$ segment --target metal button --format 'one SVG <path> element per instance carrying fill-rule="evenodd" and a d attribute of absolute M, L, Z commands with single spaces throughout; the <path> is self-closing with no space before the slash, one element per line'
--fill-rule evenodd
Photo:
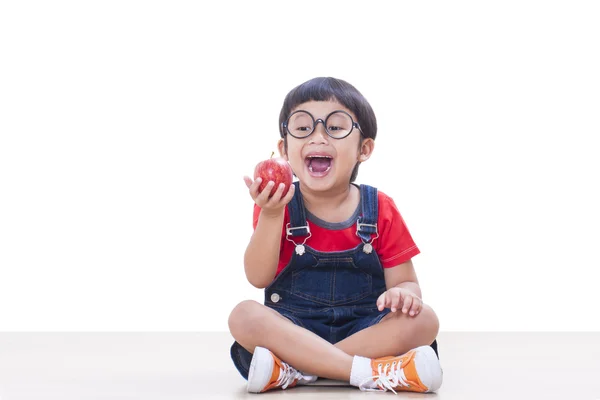
<path fill-rule="evenodd" d="M 279 294 L 275 293 L 273 293 L 270 298 L 273 303 L 278 303 L 281 298 Z"/>

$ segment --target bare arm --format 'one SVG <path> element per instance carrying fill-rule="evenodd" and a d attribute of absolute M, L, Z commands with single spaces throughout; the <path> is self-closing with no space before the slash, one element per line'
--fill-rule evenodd
<path fill-rule="evenodd" d="M 421 291 L 413 265 L 411 260 L 394 267 L 385 269 L 384 274 L 387 290 L 378 298 L 377 303 L 378 308 L 381 312 L 385 307 L 389 308 L 394 312 L 401 309 L 403 314 L 410 313 L 410 316 L 414 316 L 419 313 L 423 305 L 421 297 Z"/>
<path fill-rule="evenodd" d="M 271 191 L 272 183 L 266 186 L 262 193 L 258 193 L 259 179 L 253 182 L 248 176 L 244 178 L 252 197 L 261 210 L 256 228 L 245 251 L 244 260 L 244 266 L 247 279 L 254 287 L 263 288 L 269 285 L 275 276 L 279 259 L 281 234 L 284 218 L 285 206 L 293 197 L 295 186 L 291 186 L 286 196 L 282 198 L 283 187 L 279 187 L 273 196 L 269 199 L 268 195 Z"/>
<path fill-rule="evenodd" d="M 384 269 L 384 275 L 387 289 L 395 287 L 404 288 L 411 291 L 421 299 L 422 295 L 415 270 L 411 260 L 408 261 L 394 267 Z"/>
<path fill-rule="evenodd" d="M 245 252 L 244 259 L 244 264 L 246 276 L 249 282 L 254 286 L 258 288 L 264 288 L 272 281 L 276 273 L 278 263 L 280 248 L 281 232 L 284 216 L 283 212 L 275 216 L 267 216 L 262 211 L 259 216 L 258 223 Z"/>

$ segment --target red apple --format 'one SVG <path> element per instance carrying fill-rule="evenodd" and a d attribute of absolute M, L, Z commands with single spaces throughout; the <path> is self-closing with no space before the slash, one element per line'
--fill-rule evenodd
<path fill-rule="evenodd" d="M 293 181 L 293 173 L 291 168 L 286 160 L 280 157 L 273 158 L 273 154 L 272 153 L 271 158 L 260 162 L 256 165 L 254 173 L 254 179 L 260 177 L 262 181 L 259 187 L 259 193 L 263 191 L 269 181 L 273 181 L 275 184 L 273 187 L 269 196 L 270 197 L 274 194 L 280 183 L 284 183 L 285 187 L 282 194 L 282 197 L 286 195 Z"/>

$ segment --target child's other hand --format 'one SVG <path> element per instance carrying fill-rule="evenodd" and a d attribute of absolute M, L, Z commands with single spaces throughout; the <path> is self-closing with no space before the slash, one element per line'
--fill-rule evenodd
<path fill-rule="evenodd" d="M 379 311 L 381 311 L 385 308 L 391 308 L 392 313 L 400 309 L 401 309 L 404 314 L 409 314 L 410 316 L 414 316 L 418 315 L 422 308 L 423 302 L 418 296 L 411 291 L 404 288 L 394 287 L 381 294 L 376 303 Z"/>
<path fill-rule="evenodd" d="M 274 181 L 269 181 L 263 191 L 259 193 L 259 187 L 263 179 L 257 178 L 254 182 L 249 176 L 244 176 L 244 180 L 247 187 L 252 198 L 255 202 L 262 210 L 261 212 L 265 212 L 268 214 L 278 215 L 291 200 L 293 197 L 295 190 L 295 185 L 291 185 L 286 195 L 282 198 L 282 193 L 285 188 L 285 184 L 280 184 L 270 199 L 269 196 L 274 185 Z"/>

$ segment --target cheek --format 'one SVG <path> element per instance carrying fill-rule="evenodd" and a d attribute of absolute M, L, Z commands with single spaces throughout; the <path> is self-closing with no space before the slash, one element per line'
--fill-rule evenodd
<path fill-rule="evenodd" d="M 298 143 L 294 143 L 290 141 L 288 141 L 287 149 L 287 153 L 289 157 L 297 157 L 301 156 L 302 149 L 302 145 Z"/>
<path fill-rule="evenodd" d="M 344 144 L 343 148 L 339 148 L 338 153 L 340 155 L 342 155 L 345 160 L 357 160 L 360 154 L 360 148 L 358 144 L 353 142 L 351 143 Z"/>
<path fill-rule="evenodd" d="M 302 162 L 303 162 L 302 155 L 301 147 L 289 146 L 288 144 L 287 155 L 288 161 L 292 164 L 298 164 Z"/>

